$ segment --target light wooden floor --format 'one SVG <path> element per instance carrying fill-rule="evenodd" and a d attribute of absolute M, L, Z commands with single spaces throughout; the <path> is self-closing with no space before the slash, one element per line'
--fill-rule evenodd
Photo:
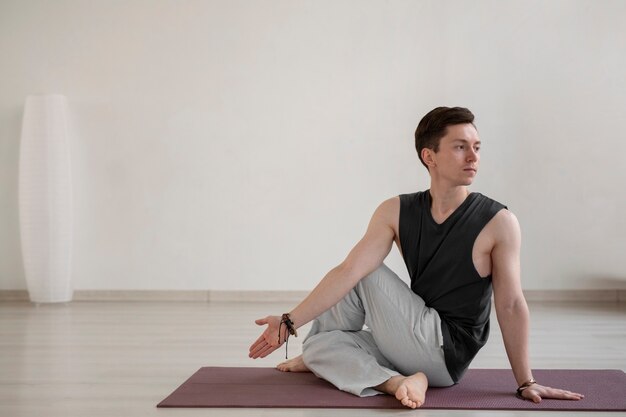
<path fill-rule="evenodd" d="M 0 306 L 0 417 L 77 416 L 186 416 L 346 416 L 405 415 L 417 413 L 422 416 L 497 416 L 528 415 L 534 417 L 562 415 L 554 412 L 541 413 L 428 410 L 409 411 L 372 410 L 242 409 L 156 409 L 155 405 L 172 391 L 201 366 L 272 366 L 283 357 L 284 351 L 274 353 L 270 358 L 254 361 L 247 358 L 247 347 L 260 333 L 252 320 L 271 313 L 281 313 L 293 306 L 279 303 L 236 303 L 168 302 L 79 302 L 57 305 L 34 305 L 24 302 L 2 302 Z M 579 368 L 626 369 L 626 303 L 581 304 L 551 303 L 531 303 L 532 325 L 531 350 L 534 368 Z M 477 368 L 500 368 L 508 365 L 498 328 L 494 321 L 491 339 L 472 365 Z M 299 354 L 301 338 L 290 340 L 290 357 Z M 566 413 L 572 415 L 615 416 L 624 413 Z M 511 390 L 515 388 L 511 378 Z"/>

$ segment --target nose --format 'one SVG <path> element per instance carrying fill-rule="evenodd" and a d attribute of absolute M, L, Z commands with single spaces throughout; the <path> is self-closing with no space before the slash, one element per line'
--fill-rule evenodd
<path fill-rule="evenodd" d="M 479 155 L 477 151 L 475 149 L 471 148 L 470 148 L 467 155 L 467 161 L 470 162 L 474 161 L 478 161 L 479 157 Z"/>

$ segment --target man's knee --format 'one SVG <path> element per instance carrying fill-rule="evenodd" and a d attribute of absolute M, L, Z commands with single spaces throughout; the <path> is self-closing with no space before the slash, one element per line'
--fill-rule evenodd
<path fill-rule="evenodd" d="M 381 280 L 383 280 L 388 277 L 389 268 L 383 263 L 380 266 L 360 280 L 358 285 L 365 288 L 376 287 L 380 287 Z"/>
<path fill-rule="evenodd" d="M 344 333 L 340 330 L 335 330 L 331 331 L 326 331 L 315 334 L 307 337 L 303 343 L 303 354 L 323 348 L 332 346 L 333 344 L 338 342 L 341 337 L 341 333 Z"/>
<path fill-rule="evenodd" d="M 302 354 L 303 360 L 306 366 L 309 367 L 315 363 L 315 361 L 321 358 L 325 355 L 331 354 L 332 351 L 340 347 L 340 345 L 349 342 L 349 337 L 341 330 L 332 330 L 334 331 L 321 332 L 311 336 L 306 339 L 303 344 Z"/>

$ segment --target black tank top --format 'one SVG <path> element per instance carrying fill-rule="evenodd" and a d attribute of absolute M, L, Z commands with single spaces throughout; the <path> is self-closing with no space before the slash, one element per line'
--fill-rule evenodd
<path fill-rule="evenodd" d="M 474 266 L 472 255 L 474 243 L 479 233 L 498 211 L 507 207 L 479 193 L 471 193 L 457 209 L 440 225 L 435 222 L 431 213 L 431 197 L 428 191 L 400 195 L 400 208 L 399 229 L 401 248 L 411 281 L 411 289 L 425 301 L 426 305 L 439 313 L 442 322 L 445 362 L 451 377 L 455 383 L 460 380 L 472 360 L 488 339 L 492 289 L 491 275 L 482 279 Z"/>

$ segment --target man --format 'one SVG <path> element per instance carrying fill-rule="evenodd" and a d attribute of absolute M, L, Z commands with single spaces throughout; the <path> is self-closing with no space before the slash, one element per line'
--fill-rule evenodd
<path fill-rule="evenodd" d="M 281 371 L 311 371 L 343 390 L 363 396 L 385 393 L 393 395 L 405 406 L 415 408 L 423 405 L 428 386 L 449 386 L 459 382 L 477 352 L 487 342 L 492 292 L 507 354 L 517 383 L 519 396 L 537 402 L 544 398 L 581 400 L 583 395 L 540 385 L 533 379 L 528 357 L 529 312 L 520 285 L 520 229 L 517 219 L 505 206 L 480 194 L 467 191 L 477 174 L 480 158 L 480 142 L 473 115 L 468 109 L 439 107 L 424 115 L 415 132 L 416 151 L 431 176 L 430 190 L 394 197 L 381 203 L 374 213 L 365 234 L 341 264 L 331 270 L 308 296 L 291 313 L 255 320 L 258 325 L 268 326 L 250 348 L 250 358 L 265 357 L 283 344 L 297 328 L 315 319 L 312 328 L 303 345 L 303 355 L 277 365 Z M 411 278 L 410 288 L 383 263 L 394 241 L 402 254 Z"/>

